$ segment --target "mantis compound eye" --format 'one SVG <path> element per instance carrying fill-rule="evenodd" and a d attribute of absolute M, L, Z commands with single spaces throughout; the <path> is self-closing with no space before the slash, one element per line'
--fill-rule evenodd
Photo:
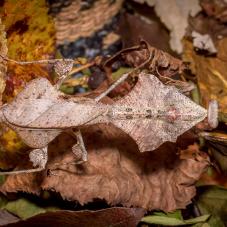
<path fill-rule="evenodd" d="M 213 128 L 216 128 L 218 125 L 218 102 L 216 100 L 212 100 L 209 102 L 208 111 L 208 121 L 209 125 Z"/>

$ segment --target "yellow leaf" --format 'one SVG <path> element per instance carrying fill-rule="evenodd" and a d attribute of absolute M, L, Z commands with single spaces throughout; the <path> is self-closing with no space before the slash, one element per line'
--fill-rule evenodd
<path fill-rule="evenodd" d="M 48 59 L 53 57 L 55 53 L 55 31 L 54 22 L 48 14 L 48 8 L 45 0 L 34 0 L 30 1 L 24 0 L 16 1 L 18 0 L 5 0 L 0 8 L 0 16 L 2 20 L 2 24 L 4 25 L 7 39 L 8 55 L 7 57 L 18 61 L 27 61 L 44 59 Z M 27 82 L 37 77 L 50 77 L 52 68 L 47 65 L 34 64 L 26 65 L 18 65 L 9 61 L 6 76 L 6 87 L 3 96 L 3 102 L 10 102 L 24 87 Z M 1 126 L 0 133 L 0 168 L 13 167 L 18 161 L 18 155 L 21 155 L 21 151 L 29 149 L 23 143 L 14 131 L 4 126 Z M 2 27 L 0 24 L 0 32 L 2 31 Z M 0 94 L 1 92 L 1 80 L 0 82 Z M 1 38 L 2 33 L 0 35 L 0 42 Z"/>
<path fill-rule="evenodd" d="M 224 38 L 217 42 L 217 48 L 218 52 L 217 57 L 209 57 L 197 54 L 193 47 L 193 45 L 189 40 L 184 40 L 184 49 L 185 49 L 183 58 L 185 62 L 190 62 L 190 67 L 193 74 L 195 74 L 198 80 L 198 84 L 200 91 L 202 100 L 202 104 L 206 107 L 208 107 L 208 104 L 211 99 L 216 99 L 219 103 L 219 108 L 221 112 L 227 112 L 227 53 L 227 38 Z"/>

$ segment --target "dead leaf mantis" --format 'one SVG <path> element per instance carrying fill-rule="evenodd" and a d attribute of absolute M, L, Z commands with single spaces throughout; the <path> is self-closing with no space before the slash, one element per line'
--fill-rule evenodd
<path fill-rule="evenodd" d="M 111 105 L 104 104 L 99 101 L 127 78 L 129 74 L 125 74 L 108 88 L 107 90 L 94 99 L 74 97 L 69 97 L 59 91 L 59 87 L 72 68 L 73 64 L 73 59 L 58 60 L 45 60 L 53 64 L 56 71 L 60 77 L 59 82 L 53 86 L 46 78 L 39 78 L 32 80 L 16 98 L 11 103 L 3 105 L 0 110 L 0 120 L 18 133 L 21 138 L 26 144 L 35 149 L 31 151 L 29 156 L 35 168 L 33 169 L 4 172 L 0 174 L 6 174 L 29 173 L 44 170 L 48 159 L 47 150 L 48 144 L 58 136 L 62 131 L 67 132 L 77 139 L 77 143 L 71 148 L 74 153 L 81 156 L 81 160 L 77 164 L 87 161 L 87 153 L 80 129 L 82 127 L 102 123 L 112 124 L 124 131 L 135 140 L 141 152 L 153 150 L 157 148 L 163 143 L 167 141 L 175 142 L 177 137 L 204 119 L 207 115 L 207 111 L 182 94 L 174 86 L 166 86 L 154 75 L 142 73 L 138 75 L 138 82 L 130 93 L 118 101 Z M 19 64 L 40 63 L 44 63 L 44 60 L 33 62 L 19 62 Z"/>

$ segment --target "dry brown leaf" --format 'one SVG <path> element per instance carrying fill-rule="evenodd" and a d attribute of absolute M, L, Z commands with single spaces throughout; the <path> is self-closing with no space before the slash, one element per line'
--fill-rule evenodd
<path fill-rule="evenodd" d="M 158 209 L 169 211 L 184 207 L 190 203 L 191 199 L 195 194 L 195 189 L 194 184 L 201 174 L 206 168 L 208 163 L 206 159 L 198 161 L 191 159 L 179 160 L 175 153 L 176 145 L 168 143 L 162 146 L 155 152 L 142 154 L 137 151 L 135 142 L 117 129 L 101 125 L 100 127 L 91 127 L 81 132 L 85 137 L 85 142 L 89 157 L 89 161 L 82 165 L 63 165 L 76 159 L 70 150 L 70 146 L 75 142 L 66 135 L 63 136 L 50 145 L 49 152 L 51 157 L 49 163 L 48 168 L 52 170 L 52 174 L 47 177 L 45 173 L 33 174 L 10 175 L 1 187 L 1 191 L 5 193 L 10 192 L 23 191 L 31 193 L 39 193 L 41 189 L 53 190 L 60 193 L 63 198 L 68 200 L 79 201 L 82 205 L 92 201 L 96 198 L 104 199 L 111 205 L 121 204 L 128 207 L 142 207 L 149 210 Z"/>
<path fill-rule="evenodd" d="M 209 161 L 209 159 L 207 155 L 199 150 L 199 145 L 196 143 L 193 144 L 188 146 L 187 149 L 181 150 L 180 153 L 180 159 L 194 159 L 200 161 L 205 160 L 207 158 L 208 163 Z"/>
<path fill-rule="evenodd" d="M 5 87 L 5 82 L 7 67 L 6 63 L 1 57 L 0 59 L 0 107 L 2 104 L 2 95 L 4 91 Z M 1 18 L 0 19 L 0 54 L 4 57 L 8 56 L 7 55 L 8 50 L 7 45 L 6 35 L 4 25 L 2 25 Z"/>
<path fill-rule="evenodd" d="M 136 14 L 126 13 L 122 14 L 120 18 L 118 32 L 120 34 L 122 43 L 123 43 L 123 47 L 125 48 L 136 45 L 141 38 L 145 40 L 149 43 L 156 48 L 160 49 L 169 53 L 171 53 L 171 49 L 168 43 L 169 39 L 169 35 L 168 32 L 165 27 L 158 19 L 156 20 L 153 18 L 151 12 L 145 10 L 145 12 L 138 7 L 137 8 L 138 4 L 136 4 L 134 8 L 140 14 Z"/>
<path fill-rule="evenodd" d="M 29 227 L 31 226 L 36 227 L 40 227 L 40 223 L 42 223 L 41 226 L 50 226 L 79 227 L 83 226 L 102 227 L 112 226 L 117 227 L 135 227 L 139 222 L 144 215 L 145 211 L 140 208 L 124 208 L 116 207 L 114 208 L 110 208 L 101 210 L 93 211 L 86 210 L 82 211 L 72 211 L 64 210 L 52 212 L 47 212 L 43 214 L 39 214 L 28 219 L 27 220 L 19 221 L 19 219 L 17 223 L 9 225 L 8 227 Z"/>
<path fill-rule="evenodd" d="M 224 111 L 222 112 L 227 112 L 227 63 L 226 65 L 227 57 L 227 38 L 222 38 L 217 44 L 217 51 L 218 49 L 217 57 L 208 57 L 197 54 L 193 47 L 193 45 L 190 41 L 186 40 L 184 42 L 184 49 L 185 47 L 184 55 L 184 59 L 186 62 L 190 62 L 190 66 L 192 73 L 196 75 L 198 80 L 198 85 L 200 90 L 202 101 L 202 106 L 208 107 L 209 101 L 213 99 L 217 100 L 219 104 L 219 110 Z"/>
<path fill-rule="evenodd" d="M 126 48 L 123 49 L 105 61 L 102 66 L 107 72 L 107 76 L 108 76 L 108 72 L 111 68 L 111 65 L 117 60 L 121 59 L 121 58 L 129 65 L 133 67 L 142 68 L 144 68 L 148 70 L 152 73 L 157 74 L 157 76 L 161 76 L 160 75 L 168 77 L 174 76 L 175 74 L 182 73 L 183 71 L 186 67 L 183 62 L 183 61 L 174 57 L 167 53 L 152 46 L 146 41 L 141 39 L 139 45 Z"/>

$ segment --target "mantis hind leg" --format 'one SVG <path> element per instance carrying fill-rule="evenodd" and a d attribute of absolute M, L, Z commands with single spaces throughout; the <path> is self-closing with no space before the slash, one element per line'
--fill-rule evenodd
<path fill-rule="evenodd" d="M 99 101 L 108 94 L 120 84 L 126 80 L 129 74 L 130 73 L 125 73 L 127 74 L 124 74 L 117 80 L 105 91 L 95 98 L 95 101 L 99 102 L 97 101 Z"/>
<path fill-rule="evenodd" d="M 86 150 L 82 135 L 80 130 L 79 130 L 75 132 L 72 130 L 71 129 L 70 133 L 73 137 L 77 139 L 77 143 L 72 147 L 72 151 L 76 156 L 79 160 L 75 163 L 78 164 L 80 164 L 87 161 L 88 157 L 87 159 L 87 150 Z"/>
<path fill-rule="evenodd" d="M 0 172 L 0 175 L 9 175 L 25 173 L 32 173 L 41 171 L 45 169 L 48 158 L 47 147 L 46 147 L 39 149 L 35 149 L 30 152 L 29 157 L 31 162 L 32 162 L 34 167 L 39 166 L 36 168 L 20 170 L 10 171 Z"/>

